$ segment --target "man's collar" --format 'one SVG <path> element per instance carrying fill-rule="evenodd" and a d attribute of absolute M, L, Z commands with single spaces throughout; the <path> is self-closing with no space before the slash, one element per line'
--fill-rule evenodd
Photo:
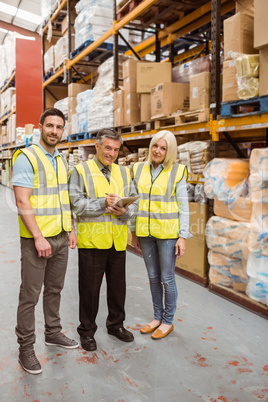
<path fill-rule="evenodd" d="M 93 159 L 97 165 L 100 170 L 101 170 L 106 166 L 104 165 L 97 159 L 96 154 Z M 106 168 L 108 168 L 111 172 L 111 165 L 107 165 Z"/>
<path fill-rule="evenodd" d="M 55 148 L 54 153 L 53 155 L 47 151 L 42 147 L 40 143 L 36 143 L 35 145 L 36 145 L 45 153 L 43 154 L 49 155 L 53 157 L 56 157 L 60 155 L 60 154 L 57 148 Z"/>

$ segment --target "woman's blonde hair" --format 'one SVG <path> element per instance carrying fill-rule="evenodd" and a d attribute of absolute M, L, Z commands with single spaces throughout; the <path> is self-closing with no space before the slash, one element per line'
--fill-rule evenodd
<path fill-rule="evenodd" d="M 153 136 L 149 146 L 149 150 L 148 163 L 152 164 L 152 146 L 160 139 L 162 139 L 166 141 L 167 145 L 167 152 L 163 164 L 164 162 L 164 168 L 167 169 L 171 167 L 175 162 L 177 157 L 177 142 L 175 137 L 173 133 L 167 130 L 161 130 Z"/>

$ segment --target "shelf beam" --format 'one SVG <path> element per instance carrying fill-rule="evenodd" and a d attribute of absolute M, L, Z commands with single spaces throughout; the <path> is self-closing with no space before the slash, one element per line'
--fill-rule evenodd
<path fill-rule="evenodd" d="M 68 0 L 63 0 L 60 5 L 55 11 L 51 17 L 50 20 L 51 23 L 55 20 L 62 9 L 66 7 Z M 44 27 L 42 31 L 44 35 L 48 28 L 48 22 Z"/>
<path fill-rule="evenodd" d="M 15 71 L 14 71 L 11 76 L 6 83 L 2 88 L 0 91 L 0 94 L 4 92 L 8 87 L 11 82 L 15 79 Z"/>

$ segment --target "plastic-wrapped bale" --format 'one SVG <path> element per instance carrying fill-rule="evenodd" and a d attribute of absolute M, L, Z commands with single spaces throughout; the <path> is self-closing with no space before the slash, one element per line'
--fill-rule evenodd
<path fill-rule="evenodd" d="M 210 282 L 219 285 L 232 288 L 237 291 L 245 292 L 247 287 L 248 279 L 246 272 L 246 260 L 235 259 L 222 254 L 211 251 L 209 251 L 208 256 L 208 260 L 210 265 L 209 276 Z"/>
<path fill-rule="evenodd" d="M 204 141 L 194 141 L 189 143 L 188 148 L 190 157 L 191 171 L 196 174 L 202 174 L 205 167 L 206 166 L 210 159 L 209 148 L 209 143 Z"/>
<path fill-rule="evenodd" d="M 54 70 L 55 61 L 54 60 L 54 50 L 55 50 L 54 46 L 51 46 L 46 52 L 44 55 L 44 71 L 46 75 L 51 69 Z"/>
<path fill-rule="evenodd" d="M 240 99 L 248 99 L 259 95 L 259 78 L 258 80 L 259 72 L 259 55 L 251 55 L 241 54 L 237 56 L 234 53 L 233 56 L 236 60 L 235 59 L 237 74 L 237 79 L 238 89 L 237 94 Z"/>
<path fill-rule="evenodd" d="M 208 198 L 206 196 L 204 189 L 204 185 L 200 183 L 197 183 L 194 190 L 194 202 L 202 204 L 204 204 L 208 203 Z"/>
<path fill-rule="evenodd" d="M 195 185 L 191 183 L 187 183 L 187 190 L 188 198 L 188 202 L 194 202 L 195 186 Z"/>
<path fill-rule="evenodd" d="M 99 76 L 95 86 L 92 92 L 90 103 L 88 107 L 88 125 L 89 131 L 93 131 L 98 130 L 105 127 L 108 128 L 113 127 L 113 85 L 113 67 L 114 59 L 115 58 L 111 57 L 104 62 L 98 69 Z"/>
<path fill-rule="evenodd" d="M 6 58 L 6 63 L 8 79 L 12 74 L 12 73 L 15 69 L 16 65 L 16 33 L 11 34 L 13 35 L 7 35 L 4 41 L 4 45 Z"/>
<path fill-rule="evenodd" d="M 250 160 L 250 174 L 249 178 L 250 194 L 252 202 L 268 203 L 268 148 L 261 149 L 253 149 L 251 153 Z"/>
<path fill-rule="evenodd" d="M 250 251 L 258 254 L 262 254 L 268 256 L 268 204 L 258 203 L 254 203 L 253 205 L 249 235 L 248 242 L 248 246 Z"/>
<path fill-rule="evenodd" d="M 266 283 L 268 286 L 268 256 L 251 252 L 250 251 L 247 263 L 247 273 L 250 278 L 253 278 L 260 281 Z"/>
<path fill-rule="evenodd" d="M 246 294 L 252 299 L 267 306 L 268 306 L 268 284 L 253 278 L 249 278 L 249 281 L 246 290 Z"/>
<path fill-rule="evenodd" d="M 55 44 L 54 53 L 54 57 L 55 69 L 56 69 L 61 66 L 64 62 L 68 60 L 68 40 L 67 36 L 63 36 L 62 38 L 58 39 L 57 43 Z"/>
<path fill-rule="evenodd" d="M 218 199 L 226 202 L 228 206 L 235 204 L 239 197 L 247 194 L 248 190 L 247 178 L 249 171 L 249 160 L 231 159 L 216 158 L 211 161 L 208 164 L 204 169 L 203 174 L 205 178 L 205 185 L 204 187 L 207 197 L 211 199 Z"/>
<path fill-rule="evenodd" d="M 248 196 L 246 197 L 239 197 L 236 201 L 236 202 L 231 205 L 229 205 L 225 201 L 221 201 L 217 199 L 214 200 L 214 214 L 221 217 L 238 221 L 250 222 L 252 210 L 252 205 L 253 205 Z"/>
<path fill-rule="evenodd" d="M 81 133 L 84 132 L 88 132 L 89 130 L 88 122 L 89 118 L 89 113 L 92 95 L 93 95 L 93 90 L 89 89 L 78 94 L 77 97 L 77 104 L 76 108 L 77 116 L 77 132 Z"/>
<path fill-rule="evenodd" d="M 214 216 L 209 219 L 207 223 L 205 232 L 207 244 L 208 248 L 213 251 L 219 253 L 223 254 L 232 258 L 243 260 L 247 260 L 249 254 L 248 247 L 248 236 L 250 224 L 245 222 L 239 222 L 224 218 Z"/>
<path fill-rule="evenodd" d="M 8 78 L 7 67 L 7 63 L 6 58 L 5 49 L 4 45 L 0 45 L 0 63 L 1 67 L 0 72 L 0 89 L 5 83 L 5 82 L 9 77 Z M 1 114 L 0 117 L 2 116 Z"/>

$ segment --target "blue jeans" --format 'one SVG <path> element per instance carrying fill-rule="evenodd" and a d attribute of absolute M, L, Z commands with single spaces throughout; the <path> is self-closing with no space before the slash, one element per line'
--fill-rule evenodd
<path fill-rule="evenodd" d="M 144 260 L 147 268 L 149 279 L 154 311 L 154 319 L 160 321 L 165 324 L 172 325 L 173 319 L 176 309 L 177 296 L 178 296 L 177 288 L 175 280 L 175 265 L 176 259 L 175 250 L 175 246 L 177 239 L 159 239 L 152 236 L 140 237 L 140 242 Z M 164 304 L 163 301 L 163 293 L 164 295 Z"/>

